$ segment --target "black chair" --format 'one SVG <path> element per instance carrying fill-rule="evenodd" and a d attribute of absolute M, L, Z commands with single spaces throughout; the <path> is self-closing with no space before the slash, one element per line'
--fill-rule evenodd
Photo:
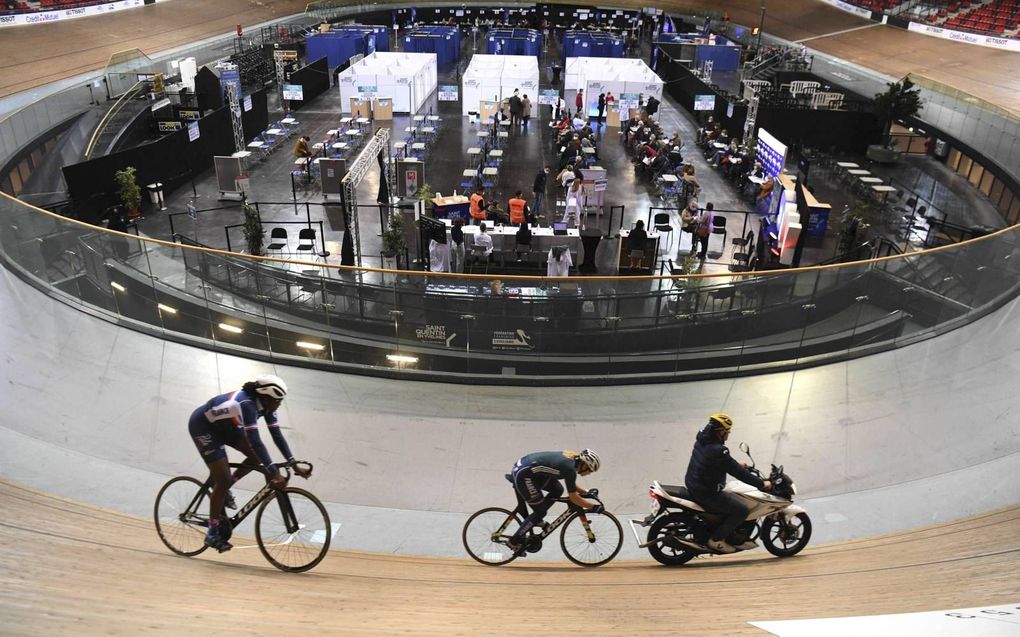
<path fill-rule="evenodd" d="M 305 228 L 300 230 L 298 237 L 298 244 L 296 248 L 296 253 L 308 252 L 314 255 L 316 233 L 314 229 L 309 228 Z"/>
<path fill-rule="evenodd" d="M 666 232 L 668 235 L 667 252 L 670 252 L 673 235 L 673 228 L 670 222 L 670 214 L 665 212 L 663 213 L 655 213 L 653 220 L 653 226 L 655 230 L 661 234 Z"/>
<path fill-rule="evenodd" d="M 746 249 L 741 252 L 735 252 L 733 255 L 733 260 L 730 266 L 730 271 L 739 272 L 746 271 L 750 260 L 754 251 L 754 235 L 753 231 L 749 231 L 746 241 Z"/>
<path fill-rule="evenodd" d="M 486 246 L 476 245 L 472 245 L 471 252 L 472 258 L 473 256 L 471 267 L 471 273 L 474 273 L 475 265 L 480 261 L 484 261 L 485 265 L 485 273 L 488 274 L 489 260 L 488 256 L 486 253 Z"/>
<path fill-rule="evenodd" d="M 739 237 L 735 238 L 730 242 L 735 248 L 742 248 L 751 243 L 753 238 L 754 234 L 753 230 L 748 232 L 748 235 L 745 237 Z"/>
<path fill-rule="evenodd" d="M 283 252 L 286 248 L 289 253 L 288 235 L 286 229 L 281 227 L 276 227 L 271 230 L 270 237 L 270 242 L 266 247 L 267 255 L 269 251 L 276 251 Z"/>

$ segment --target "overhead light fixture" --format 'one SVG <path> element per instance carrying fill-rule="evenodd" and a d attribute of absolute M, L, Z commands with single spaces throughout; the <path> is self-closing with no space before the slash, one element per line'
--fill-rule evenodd
<path fill-rule="evenodd" d="M 239 327 L 225 323 L 220 323 L 219 328 L 225 331 L 234 333 L 239 334 L 243 333 L 243 329 Z"/>
<path fill-rule="evenodd" d="M 111 282 L 111 287 L 116 290 L 120 292 L 122 292 L 127 291 L 125 287 L 116 282 Z"/>
<path fill-rule="evenodd" d="M 322 351 L 325 349 L 325 345 L 314 343 L 302 341 L 297 341 L 297 346 L 304 349 L 316 351 Z"/>
<path fill-rule="evenodd" d="M 171 314 L 177 314 L 178 310 L 172 307 L 160 303 L 156 305 L 160 311 Z"/>
<path fill-rule="evenodd" d="M 385 357 L 390 361 L 396 363 L 401 363 L 410 364 L 418 362 L 418 357 L 396 354 L 390 354 Z"/>

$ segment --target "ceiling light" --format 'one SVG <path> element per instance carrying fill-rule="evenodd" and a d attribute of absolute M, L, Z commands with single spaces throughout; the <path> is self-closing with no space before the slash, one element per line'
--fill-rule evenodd
<path fill-rule="evenodd" d="M 171 314 L 177 314 L 178 310 L 172 307 L 160 303 L 156 305 L 160 311 L 165 312 Z"/>
<path fill-rule="evenodd" d="M 116 282 L 111 282 L 111 287 L 120 292 L 122 292 L 127 291 L 125 287 Z"/>
<path fill-rule="evenodd" d="M 386 356 L 389 361 L 397 363 L 417 363 L 419 359 L 417 357 L 404 355 L 394 354 L 390 354 Z"/>
<path fill-rule="evenodd" d="M 219 328 L 225 331 L 234 333 L 239 334 L 243 333 L 243 329 L 239 327 L 225 323 L 220 323 Z"/>
<path fill-rule="evenodd" d="M 300 348 L 317 351 L 323 351 L 325 348 L 325 346 L 320 344 L 302 341 L 299 341 L 295 344 Z"/>

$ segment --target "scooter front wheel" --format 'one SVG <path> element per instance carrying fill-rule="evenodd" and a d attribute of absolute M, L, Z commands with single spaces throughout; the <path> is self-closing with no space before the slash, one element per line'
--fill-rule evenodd
<path fill-rule="evenodd" d="M 789 557 L 795 555 L 805 548 L 810 539 L 812 531 L 812 525 L 807 513 L 799 513 L 787 520 L 781 513 L 764 521 L 761 527 L 761 540 L 766 550 L 773 555 L 780 557 Z"/>

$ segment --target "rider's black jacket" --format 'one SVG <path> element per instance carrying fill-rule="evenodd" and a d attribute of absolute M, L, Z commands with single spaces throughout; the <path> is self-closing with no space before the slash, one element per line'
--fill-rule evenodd
<path fill-rule="evenodd" d="M 685 478 L 685 485 L 692 493 L 713 493 L 723 490 L 727 474 L 733 475 L 736 479 L 761 489 L 765 486 L 763 480 L 753 474 L 731 456 L 728 449 L 719 439 L 712 426 L 708 426 L 698 433 Z"/>

